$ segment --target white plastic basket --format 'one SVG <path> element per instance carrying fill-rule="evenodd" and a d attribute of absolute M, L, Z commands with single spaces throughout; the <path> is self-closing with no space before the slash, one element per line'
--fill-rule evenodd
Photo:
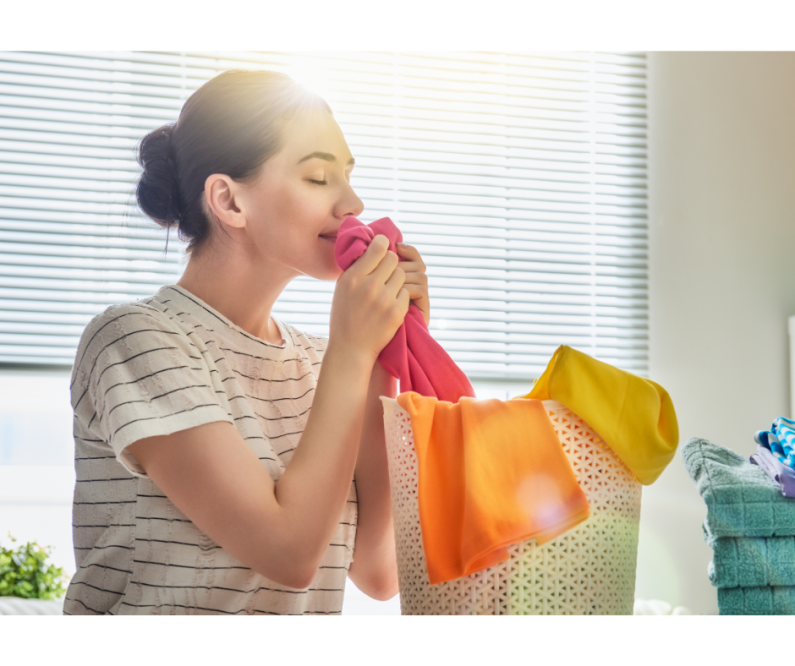
<path fill-rule="evenodd" d="M 488 615 L 531 614 L 633 614 L 641 493 L 641 485 L 629 470 L 584 421 L 557 401 L 543 401 L 577 479 L 590 504 L 591 516 L 584 522 L 550 542 L 539 546 L 534 539 L 509 547 L 510 559 L 480 572 L 437 585 L 429 584 L 422 543 L 417 494 L 417 463 L 409 414 L 395 400 L 382 397 L 385 411 L 386 438 L 397 554 L 402 614 Z"/>

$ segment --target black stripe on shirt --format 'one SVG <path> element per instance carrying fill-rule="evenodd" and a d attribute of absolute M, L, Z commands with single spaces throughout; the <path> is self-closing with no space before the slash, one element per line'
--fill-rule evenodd
<path fill-rule="evenodd" d="M 134 527 L 136 524 L 117 524 L 112 523 L 105 525 L 80 525 L 72 524 L 72 528 L 101 528 L 105 529 L 109 527 Z"/>
<path fill-rule="evenodd" d="M 76 602 L 80 604 L 88 610 L 96 614 L 106 614 L 101 611 L 99 611 L 88 606 L 83 602 L 80 599 L 67 597 L 65 597 L 65 601 Z"/>
<path fill-rule="evenodd" d="M 221 549 L 221 546 L 217 546 L 203 547 L 198 544 L 191 543 L 166 540 L 152 539 L 135 538 L 135 541 L 150 542 L 154 542 L 168 544 L 172 544 L 190 546 L 199 548 L 206 551 L 211 550 L 217 549 Z"/>
<path fill-rule="evenodd" d="M 166 418 L 185 413 L 194 411 L 196 409 L 208 407 L 214 407 L 221 408 L 218 404 L 211 403 L 213 404 L 207 404 L 197 405 L 191 408 L 165 415 L 135 419 L 126 423 L 115 430 L 110 437 L 111 439 L 117 435 L 117 433 L 128 426 L 139 422 Z"/>
<path fill-rule="evenodd" d="M 216 613 L 220 613 L 234 615 L 245 613 L 245 610 L 233 611 L 235 612 L 196 606 L 188 606 L 180 604 L 132 604 L 123 600 L 120 604 L 136 608 L 154 608 L 175 607 L 199 610 L 203 610 Z"/>
<path fill-rule="evenodd" d="M 94 502 L 73 502 L 74 505 L 92 505 L 124 504 L 137 503 L 137 500 L 129 500 L 127 501 L 116 501 Z"/>
<path fill-rule="evenodd" d="M 127 404 L 142 403 L 150 403 L 155 400 L 177 392 L 195 388 L 212 388 L 208 385 L 203 384 L 201 385 L 193 385 L 177 388 L 172 390 L 147 399 L 137 400 L 132 400 L 120 403 L 116 405 L 107 412 L 108 417 L 116 409 Z M 100 415 L 100 424 L 102 420 L 102 415 Z"/>
<path fill-rule="evenodd" d="M 310 372 L 297 378 L 273 379 L 249 376 L 233 368 L 232 367 L 233 372 L 240 376 L 244 377 L 250 380 L 273 383 L 282 383 L 292 381 L 299 381 L 310 376 L 314 376 L 314 373 Z M 224 382 L 232 379 L 236 379 L 236 377 L 228 377 L 221 381 Z"/>
<path fill-rule="evenodd" d="M 132 571 L 125 570 L 106 565 L 95 563 L 91 563 L 91 564 L 79 566 L 79 569 L 86 569 L 92 567 L 99 567 L 104 569 L 108 569 L 124 573 L 132 574 Z"/>
<path fill-rule="evenodd" d="M 120 386 L 134 384 L 167 371 L 190 368 L 186 364 L 181 366 L 173 366 L 159 370 L 129 382 L 120 382 L 109 387 L 103 394 L 103 401 L 105 401 L 108 392 L 114 388 Z"/>
<path fill-rule="evenodd" d="M 261 402 L 275 402 L 287 400 L 298 400 L 306 396 L 311 392 L 315 390 L 315 387 L 312 387 L 303 394 L 299 396 L 293 397 L 288 397 L 272 399 L 266 399 L 253 396 L 246 394 L 246 397 L 257 400 Z"/>
<path fill-rule="evenodd" d="M 286 419 L 294 418 L 298 418 L 306 414 L 311 410 L 311 406 L 299 414 L 293 415 L 288 415 L 274 418 L 270 418 L 255 412 L 255 416 L 267 421 L 278 421 Z"/>
<path fill-rule="evenodd" d="M 98 590 L 98 591 L 118 596 L 122 596 L 124 592 L 120 592 L 112 590 L 105 589 L 91 584 L 83 581 L 75 581 L 69 584 L 78 585 L 84 585 L 91 588 Z"/>
<path fill-rule="evenodd" d="M 242 594 L 255 594 L 261 591 L 279 592 L 289 594 L 306 594 L 313 591 L 321 592 L 341 592 L 343 589 L 310 588 L 301 590 L 287 590 L 262 586 L 251 590 L 246 590 L 226 587 L 215 585 L 211 586 L 195 585 L 175 585 L 155 584 L 136 581 L 130 581 L 130 584 L 134 584 L 148 587 L 172 589 L 193 589 L 216 590 L 230 591 Z"/>
<path fill-rule="evenodd" d="M 221 351 L 226 351 L 234 354 L 248 357 L 257 360 L 273 363 L 278 363 L 299 362 L 309 360 L 298 356 L 285 359 L 276 359 L 261 357 L 229 348 L 219 347 L 217 348 Z M 284 349 L 281 346 L 280 349 Z"/>
<path fill-rule="evenodd" d="M 232 420 L 236 421 L 246 419 L 251 419 L 256 420 L 259 418 L 264 420 L 273 422 L 288 419 L 298 418 L 308 413 L 311 409 L 311 407 L 302 412 L 296 415 L 287 415 L 279 417 L 274 418 L 270 418 L 260 414 L 261 413 L 255 412 L 253 416 L 251 415 L 244 415 L 236 417 Z"/>
<path fill-rule="evenodd" d="M 185 565 L 169 563 L 149 561 L 145 561 L 134 559 L 132 562 L 153 565 L 158 565 L 168 567 L 186 568 L 200 570 L 228 570 L 232 569 L 237 570 L 243 570 L 250 571 L 250 567 L 234 566 L 225 566 L 217 567 Z"/>
<path fill-rule="evenodd" d="M 342 611 L 306 611 L 305 614 L 310 615 L 340 615 Z"/>

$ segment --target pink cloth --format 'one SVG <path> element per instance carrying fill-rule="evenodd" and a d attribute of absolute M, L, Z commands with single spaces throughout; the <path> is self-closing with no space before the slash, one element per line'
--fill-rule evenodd
<path fill-rule="evenodd" d="M 421 395 L 455 403 L 463 396 L 475 397 L 474 390 L 466 376 L 429 332 L 421 311 L 412 302 L 404 321 L 393 338 L 379 355 L 379 361 L 386 370 L 400 381 L 400 392 L 413 391 Z M 396 253 L 396 244 L 402 241 L 402 234 L 388 216 L 366 225 L 351 215 L 345 219 L 338 232 L 335 248 L 335 259 L 340 269 L 345 270 L 361 256 L 376 235 L 385 235 L 389 240 L 389 249 Z"/>

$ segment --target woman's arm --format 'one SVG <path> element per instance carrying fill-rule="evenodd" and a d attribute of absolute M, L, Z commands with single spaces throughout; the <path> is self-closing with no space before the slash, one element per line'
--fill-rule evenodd
<path fill-rule="evenodd" d="M 384 370 L 380 363 L 376 362 L 370 380 L 359 452 L 355 470 L 359 515 L 353 561 L 348 576 L 365 593 L 378 600 L 386 600 L 398 593 L 397 566 L 384 428 L 383 407 L 379 396 L 395 397 L 397 393 L 397 380 Z M 418 251 L 412 246 L 402 243 L 396 249 L 402 260 L 400 266 L 406 274 L 404 285 L 413 303 L 420 309 L 427 325 L 430 319 L 430 307 L 426 267 Z"/>
<path fill-rule="evenodd" d="M 232 424 L 216 422 L 161 437 L 146 438 L 132 444 L 128 448 L 155 483 L 193 523 L 241 562 L 274 581 L 296 588 L 307 587 L 315 575 L 345 506 L 356 462 L 369 383 L 375 359 L 402 322 L 409 305 L 408 293 L 402 287 L 406 275 L 397 266 L 397 256 L 386 251 L 386 239 L 378 236 L 363 255 L 339 280 L 332 305 L 331 336 L 321 369 L 310 416 L 292 460 L 276 484 Z"/>
<path fill-rule="evenodd" d="M 323 363 L 310 416 L 293 458 L 278 483 L 274 483 L 266 469 L 235 428 L 229 423 L 215 422 L 164 436 L 146 438 L 131 444 L 129 450 L 164 494 L 193 522 L 217 543 L 246 565 L 270 579 L 294 588 L 306 588 L 312 580 L 339 521 L 350 489 L 363 417 L 369 367 L 355 357 L 337 355 L 329 348 Z"/>
<path fill-rule="evenodd" d="M 380 396 L 396 397 L 397 391 L 397 381 L 377 362 L 371 374 L 358 457 L 355 468 L 355 476 L 358 501 L 358 520 L 353 562 L 349 570 L 349 576 L 356 586 L 371 597 L 380 600 L 391 599 L 398 591 L 398 579 L 385 439 L 383 408 Z"/>

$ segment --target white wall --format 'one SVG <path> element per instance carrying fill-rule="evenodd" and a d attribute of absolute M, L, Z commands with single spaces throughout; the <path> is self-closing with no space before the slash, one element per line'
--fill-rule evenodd
<path fill-rule="evenodd" d="M 17 539 L 17 546 L 28 541 L 37 541 L 40 545 L 52 547 L 51 562 L 63 568 L 70 577 L 75 570 L 71 520 L 74 485 L 74 441 L 72 435 L 73 416 L 69 396 L 70 376 L 68 372 L 27 371 L 2 369 L 0 373 L 0 545 L 10 546 L 9 534 Z"/>
<path fill-rule="evenodd" d="M 704 437 L 748 456 L 754 451 L 753 434 L 789 411 L 789 365 L 787 318 L 795 313 L 795 53 L 656 53 L 650 55 L 649 128 L 651 377 L 670 390 L 679 419 L 682 445 L 693 436 Z M 700 526 L 706 510 L 678 455 L 657 483 L 644 490 L 637 597 L 663 599 L 704 613 L 717 611 L 717 597 L 705 573 L 712 553 L 703 541 Z"/>

